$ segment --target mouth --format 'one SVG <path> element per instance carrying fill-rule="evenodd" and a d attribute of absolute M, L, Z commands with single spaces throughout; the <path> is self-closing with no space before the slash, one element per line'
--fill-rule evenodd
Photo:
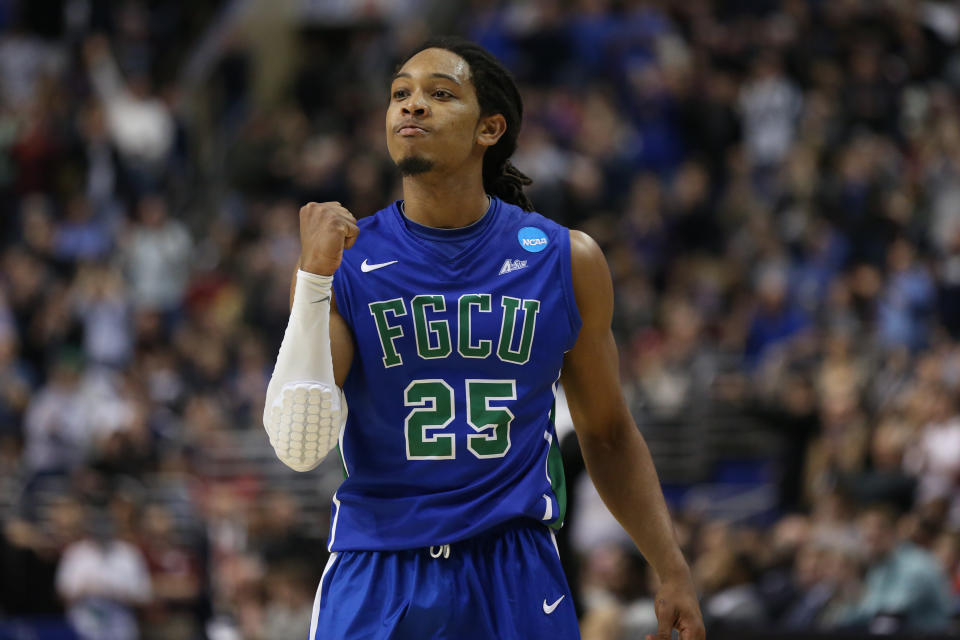
<path fill-rule="evenodd" d="M 423 136 L 428 133 L 428 129 L 412 123 L 402 123 L 396 130 L 397 134 L 404 137 L 412 137 Z"/>

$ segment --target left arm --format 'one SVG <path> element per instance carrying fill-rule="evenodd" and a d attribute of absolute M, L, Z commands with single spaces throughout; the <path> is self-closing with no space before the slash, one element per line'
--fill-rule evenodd
<path fill-rule="evenodd" d="M 604 502 L 655 570 L 661 582 L 655 604 L 659 624 L 658 638 L 669 640 L 672 628 L 679 629 L 681 640 L 701 640 L 706 636 L 689 569 L 676 541 L 672 523 L 649 450 L 626 405 L 620 388 L 618 354 L 611 328 L 613 308 L 613 287 L 608 266 L 601 250 L 588 235 L 572 230 L 570 235 L 573 289 L 583 325 L 575 345 L 565 356 L 561 378 L 588 472 Z"/>

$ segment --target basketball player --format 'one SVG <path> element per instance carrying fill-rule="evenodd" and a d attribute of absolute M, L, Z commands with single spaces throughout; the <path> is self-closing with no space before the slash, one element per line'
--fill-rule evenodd
<path fill-rule="evenodd" d="M 386 117 L 387 148 L 403 177 L 403 199 L 358 222 L 340 203 L 311 203 L 300 209 L 301 258 L 292 288 L 291 315 L 267 394 L 264 423 L 279 458 L 296 470 L 310 470 L 337 447 L 346 478 L 334 496 L 327 564 L 316 595 L 309 640 L 383 638 L 517 640 L 578 638 L 577 619 L 552 535 L 565 516 L 565 487 L 553 420 L 556 385 L 562 381 L 588 470 L 602 497 L 656 571 L 661 583 L 656 599 L 659 638 L 704 639 L 704 630 L 690 573 L 677 544 L 649 452 L 620 394 L 617 350 L 610 330 L 613 304 L 611 276 L 601 250 L 587 235 L 565 228 L 534 212 L 522 188 L 531 181 L 510 164 L 522 119 L 522 101 L 510 74 L 483 48 L 457 38 L 432 41 L 407 60 L 393 78 Z"/>

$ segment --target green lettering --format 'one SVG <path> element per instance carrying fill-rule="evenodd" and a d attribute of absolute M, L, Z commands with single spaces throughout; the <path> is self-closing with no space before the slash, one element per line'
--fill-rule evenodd
<path fill-rule="evenodd" d="M 533 299 L 522 300 L 504 295 L 502 301 L 503 315 L 498 348 L 498 356 L 502 361 L 518 364 L 524 364 L 529 361 L 536 322 L 536 317 L 539 311 L 540 301 Z M 524 316 L 519 347 L 515 350 L 511 349 L 516 332 L 517 311 L 522 304 Z"/>
<path fill-rule="evenodd" d="M 464 294 L 459 298 L 458 309 L 458 351 L 464 358 L 485 358 L 490 355 L 492 348 L 492 340 L 480 340 L 476 345 L 472 345 L 472 321 L 471 306 L 477 306 L 480 312 L 491 312 L 491 294 Z"/>
<path fill-rule="evenodd" d="M 386 315 L 389 311 L 395 318 L 406 315 L 407 312 L 402 298 L 396 298 L 385 301 L 376 301 L 369 304 L 370 312 L 374 317 L 383 353 L 383 363 L 386 368 L 402 364 L 402 358 L 395 348 L 394 340 L 403 336 L 403 330 L 401 326 L 388 324 Z"/>
<path fill-rule="evenodd" d="M 449 356 L 451 352 L 451 341 L 449 328 L 447 320 L 426 320 L 426 308 L 430 307 L 434 312 L 445 312 L 445 301 L 442 295 L 419 295 L 413 298 L 411 304 L 414 322 L 416 342 L 419 355 L 426 359 L 444 358 Z M 436 345 L 431 344 L 431 338 L 435 339 Z"/>

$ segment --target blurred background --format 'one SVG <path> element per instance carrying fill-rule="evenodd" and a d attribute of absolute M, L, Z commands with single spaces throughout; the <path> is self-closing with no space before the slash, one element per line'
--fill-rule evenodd
<path fill-rule="evenodd" d="M 713 638 L 830 638 L 842 633 L 960 635 L 960 10 L 955 2 L 927 0 L 232 0 L 0 0 L 0 639 L 304 639 L 325 554 L 330 498 L 342 475 L 335 461 L 299 475 L 276 460 L 259 423 L 264 392 L 287 319 L 288 284 L 298 253 L 298 206 L 308 201 L 340 200 L 358 217 L 372 214 L 400 194 L 382 137 L 389 76 L 408 50 L 433 33 L 460 33 L 488 47 L 517 75 L 527 107 L 516 165 L 536 180 L 529 192 L 539 212 L 596 237 L 613 268 L 624 393 L 654 455 Z M 561 547 L 586 640 L 621 640 L 655 631 L 653 574 L 600 502 L 586 475 L 568 419 L 560 419 L 570 501 Z"/>

